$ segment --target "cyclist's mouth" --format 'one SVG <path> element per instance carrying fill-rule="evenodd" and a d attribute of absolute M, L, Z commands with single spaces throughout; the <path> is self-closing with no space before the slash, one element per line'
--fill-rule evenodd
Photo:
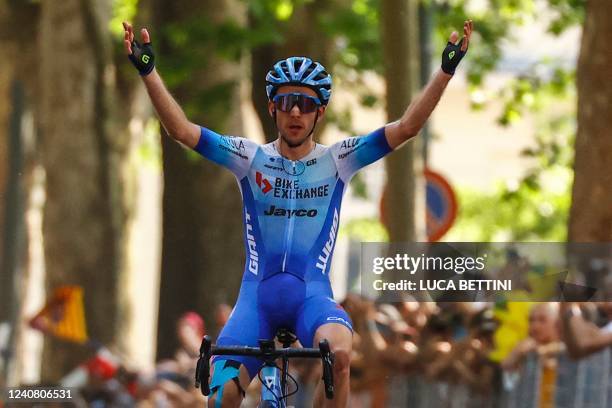
<path fill-rule="evenodd" d="M 302 125 L 294 124 L 289 126 L 289 130 L 294 131 L 292 132 L 297 132 L 303 129 Z"/>

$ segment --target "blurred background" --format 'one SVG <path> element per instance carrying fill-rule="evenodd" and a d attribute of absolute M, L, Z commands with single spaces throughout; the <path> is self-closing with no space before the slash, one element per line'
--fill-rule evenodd
<path fill-rule="evenodd" d="M 334 77 L 334 91 L 323 127 L 318 125 L 317 140 L 328 144 L 349 136 L 365 134 L 399 117 L 439 65 L 441 52 L 452 30 L 461 32 L 464 19 L 473 19 L 475 30 L 469 51 L 422 134 L 386 159 L 367 168 L 353 179 L 345 197 L 332 275 L 337 300 L 351 299 L 351 276 L 358 274 L 360 241 L 612 241 L 612 80 L 612 20 L 608 0 L 199 0 L 0 0 L 0 333 L 0 385 L 33 384 L 75 380 L 75 368 L 89 367 L 89 383 L 101 359 L 122 370 L 104 374 L 124 385 L 137 378 L 143 389 L 158 390 L 160 378 L 179 385 L 174 375 L 192 363 L 176 353 L 204 332 L 216 335 L 231 310 L 240 284 L 244 259 L 240 195 L 233 176 L 166 137 L 155 116 L 142 82 L 124 54 L 122 20 L 150 29 L 158 70 L 190 120 L 221 133 L 244 136 L 262 143 L 276 139 L 275 127 L 268 115 L 263 78 L 274 62 L 291 55 L 306 55 L 322 62 Z M 443 177 L 446 193 L 438 196 L 427 171 Z M 515 315 L 523 337 L 527 336 L 527 310 Z M 424 322 L 443 309 L 421 305 Z M 464 328 L 475 314 L 493 306 L 465 312 Z"/>

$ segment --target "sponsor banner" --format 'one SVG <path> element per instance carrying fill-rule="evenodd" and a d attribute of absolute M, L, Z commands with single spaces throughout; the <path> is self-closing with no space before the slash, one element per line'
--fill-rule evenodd
<path fill-rule="evenodd" d="M 387 302 L 414 299 L 420 301 L 459 301 L 470 302 L 493 301 L 497 302 L 512 301 L 542 302 L 547 301 L 574 301 L 579 302 L 602 301 L 612 301 L 612 243 L 415 243 L 409 244 L 387 243 L 362 243 L 361 258 L 361 294 Z"/>

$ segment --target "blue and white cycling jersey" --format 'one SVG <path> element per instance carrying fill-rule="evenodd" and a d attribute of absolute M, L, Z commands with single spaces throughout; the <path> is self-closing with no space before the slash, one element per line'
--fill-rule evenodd
<path fill-rule="evenodd" d="M 357 170 L 379 159 L 391 151 L 382 128 L 366 136 L 348 138 L 329 147 L 319 144 L 305 157 L 297 161 L 286 160 L 278 153 L 273 143 L 259 145 L 248 139 L 220 135 L 202 127 L 201 139 L 194 149 L 207 158 L 231 170 L 238 180 L 243 200 L 244 234 L 247 257 L 243 279 L 260 281 L 278 273 L 290 273 L 308 282 L 314 280 L 328 280 L 330 262 L 338 230 L 341 201 L 347 183 Z"/>
<path fill-rule="evenodd" d="M 301 160 L 293 161 L 282 157 L 272 143 L 259 145 L 245 138 L 220 135 L 202 127 L 200 140 L 194 149 L 205 157 L 229 169 L 237 177 L 243 201 L 243 216 L 246 259 L 241 290 L 235 307 L 217 342 L 221 345 L 256 345 L 259 338 L 271 338 L 280 326 L 294 330 L 303 346 L 310 347 L 316 330 L 323 324 L 332 322 L 342 324 L 352 330 L 348 315 L 334 302 L 329 277 L 329 269 L 338 231 L 341 202 L 347 183 L 359 169 L 383 157 L 392 150 L 386 139 L 383 127 L 365 136 L 348 138 L 330 146 L 316 144 L 313 150 Z M 230 357 L 247 366 L 252 377 L 256 374 L 260 362 L 252 358 Z"/>

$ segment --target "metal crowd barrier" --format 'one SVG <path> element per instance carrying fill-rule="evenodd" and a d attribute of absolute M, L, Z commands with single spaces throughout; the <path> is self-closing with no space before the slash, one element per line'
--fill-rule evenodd
<path fill-rule="evenodd" d="M 565 353 L 561 353 L 557 357 L 556 377 L 554 391 L 554 408 L 612 408 L 612 350 L 608 348 L 600 352 L 579 360 L 573 360 Z M 502 407 L 507 408 L 538 408 L 540 404 L 540 385 L 542 369 L 539 359 L 536 354 L 529 354 L 522 368 L 518 374 L 518 379 L 513 386 L 504 389 Z"/>
<path fill-rule="evenodd" d="M 572 360 L 565 355 L 561 355 L 558 362 L 555 405 L 561 408 L 602 408 L 612 407 L 612 350 L 608 348 L 604 350 L 577 361 Z"/>
<path fill-rule="evenodd" d="M 396 375 L 389 382 L 389 399 L 386 407 L 393 408 L 507 408 L 540 408 L 542 366 L 537 355 L 533 353 L 528 355 L 521 369 L 515 374 L 504 373 L 502 384 L 487 396 L 473 391 L 464 385 L 439 382 L 430 382 L 417 375 Z M 558 355 L 553 397 L 550 407 L 559 408 L 612 408 L 612 348 L 608 348 L 600 352 L 579 360 L 573 360 L 564 353 Z"/>

